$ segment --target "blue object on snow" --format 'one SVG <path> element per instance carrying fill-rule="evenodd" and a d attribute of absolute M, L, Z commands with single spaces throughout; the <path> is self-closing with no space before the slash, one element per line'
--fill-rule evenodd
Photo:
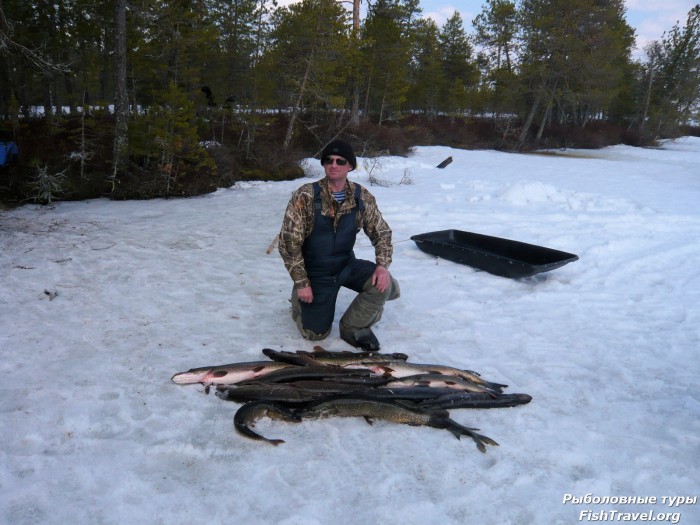
<path fill-rule="evenodd" d="M 18 157 L 19 151 L 17 144 L 14 142 L 0 142 L 0 166 L 4 166 L 13 162 Z"/>

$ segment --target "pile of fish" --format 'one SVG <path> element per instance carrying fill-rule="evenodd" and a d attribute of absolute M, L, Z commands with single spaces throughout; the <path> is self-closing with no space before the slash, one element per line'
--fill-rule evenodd
<path fill-rule="evenodd" d="M 479 429 L 462 426 L 449 417 L 449 409 L 509 407 L 529 403 L 532 397 L 526 394 L 506 394 L 502 392 L 507 385 L 486 381 L 478 373 L 442 365 L 408 363 L 408 355 L 399 353 L 332 352 L 316 346 L 313 352 L 303 351 L 290 352 L 263 349 L 262 353 L 270 359 L 196 368 L 173 375 L 172 381 L 178 384 L 203 384 L 207 394 L 213 384 L 220 399 L 244 404 L 234 415 L 234 429 L 243 436 L 277 445 L 285 441 L 278 439 L 268 439 L 250 430 L 262 416 L 297 423 L 305 419 L 336 417 L 363 417 L 370 425 L 374 419 L 417 426 L 421 425 L 448 430 L 459 439 L 463 435 L 471 437 L 480 451 L 486 452 L 486 445 L 499 445 L 493 440 L 475 431 Z"/>

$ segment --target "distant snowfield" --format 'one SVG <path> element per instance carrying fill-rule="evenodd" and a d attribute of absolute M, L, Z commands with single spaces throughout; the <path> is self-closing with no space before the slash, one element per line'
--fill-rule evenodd
<path fill-rule="evenodd" d="M 476 370 L 486 379 L 510 385 L 506 392 L 532 394 L 531 404 L 509 409 L 452 411 L 452 417 L 501 443 L 482 455 L 469 438 L 459 441 L 443 430 L 353 419 L 310 420 L 297 425 L 262 419 L 256 428 L 262 435 L 287 441 L 277 448 L 234 434 L 231 419 L 238 405 L 204 395 L 200 386 L 178 386 L 169 380 L 174 373 L 201 366 L 262 359 L 261 349 L 308 350 L 314 345 L 300 338 L 289 314 L 290 280 L 277 253 L 265 254 L 280 226 L 285 205 L 294 188 L 323 174 L 317 160 L 304 163 L 310 178 L 287 182 L 251 182 L 192 199 L 121 202 L 97 200 L 0 211 L 0 366 L 3 373 L 0 401 L 0 524 L 180 524 L 197 522 L 268 524 L 569 524 L 636 513 L 667 522 L 700 523 L 700 506 L 674 498 L 697 498 L 700 444 L 700 138 L 682 138 L 655 150 L 617 146 L 595 151 L 571 150 L 528 155 L 422 146 L 407 158 L 362 159 L 352 179 L 368 186 L 368 169 L 383 184 L 370 187 L 394 233 L 394 262 L 390 269 L 402 286 L 402 298 L 389 304 L 376 330 L 384 352 L 405 352 L 415 363 L 438 363 Z M 559 269 L 522 280 L 506 279 L 426 255 L 410 240 L 411 235 L 452 228 L 508 238 L 574 253 L 581 259 Z M 333 350 L 350 349 L 338 336 L 337 323 L 323 347 Z M 361 236 L 357 256 L 373 258 L 370 242 Z M 338 318 L 353 297 L 340 293 Z M 434 167 L 450 155 L 454 160 L 445 170 Z"/>

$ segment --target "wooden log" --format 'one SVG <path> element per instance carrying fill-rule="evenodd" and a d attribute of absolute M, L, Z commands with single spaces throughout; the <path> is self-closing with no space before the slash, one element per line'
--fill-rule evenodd
<path fill-rule="evenodd" d="M 437 167 L 437 168 L 442 169 L 449 165 L 453 160 L 451 156 L 441 162 Z"/>

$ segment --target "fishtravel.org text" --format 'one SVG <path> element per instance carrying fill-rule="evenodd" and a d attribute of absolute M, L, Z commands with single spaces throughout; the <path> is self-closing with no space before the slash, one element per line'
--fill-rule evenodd
<path fill-rule="evenodd" d="M 697 496 L 690 497 L 682 496 L 663 496 L 659 498 L 655 496 L 597 496 L 590 493 L 583 496 L 576 496 L 566 493 L 563 499 L 563 504 L 592 506 L 613 505 L 620 507 L 632 505 L 639 506 L 653 506 L 662 505 L 666 508 L 662 511 L 653 508 L 643 511 L 635 511 L 615 509 L 595 509 L 587 508 L 579 510 L 578 522 L 665 522 L 677 524 L 681 521 L 682 513 L 677 509 L 682 506 L 693 505 L 697 504 Z M 666 511 L 672 507 L 675 511 Z"/>

